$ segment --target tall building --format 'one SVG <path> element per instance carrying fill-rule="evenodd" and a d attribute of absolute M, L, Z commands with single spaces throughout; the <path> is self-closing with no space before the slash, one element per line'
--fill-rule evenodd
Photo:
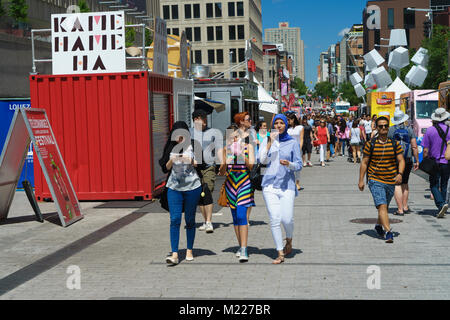
<path fill-rule="evenodd" d="M 328 48 L 328 81 L 334 85 L 337 85 L 338 80 L 337 82 L 338 76 L 337 71 L 336 49 L 336 46 L 337 45 L 333 44 Z"/>
<path fill-rule="evenodd" d="M 255 75 L 258 81 L 262 81 L 263 77 L 262 26 L 262 15 L 261 0 L 229 1 L 207 0 L 160 0 L 162 17 L 167 21 L 168 34 L 181 35 L 183 30 L 191 44 L 192 54 L 192 62 L 196 64 L 209 65 L 211 74 L 218 74 L 225 71 L 224 77 L 228 77 L 227 69 L 245 61 L 245 56 L 250 50 L 246 50 L 246 43 L 251 45 L 251 53 L 256 65 Z M 244 78 L 246 73 L 246 67 L 244 64 L 232 72 L 232 78 Z"/>
<path fill-rule="evenodd" d="M 389 42 L 381 39 L 390 39 L 390 34 L 392 29 L 405 29 L 408 44 L 408 48 L 420 49 L 424 35 L 424 22 L 429 19 L 426 16 L 427 13 L 422 11 L 415 11 L 407 10 L 408 7 L 414 8 L 429 9 L 431 3 L 436 1 L 430 0 L 392 0 L 388 1 L 368 1 L 366 7 L 363 12 L 364 40 L 363 39 L 364 55 L 374 49 L 378 50 L 383 58 L 385 58 L 387 65 L 388 57 L 388 52 L 389 48 L 382 46 L 387 46 Z M 378 7 L 380 11 L 379 17 L 381 19 L 372 24 L 374 16 L 373 11 L 374 6 Z M 375 28 L 378 23 L 380 28 Z"/>
<path fill-rule="evenodd" d="M 263 85 L 266 91 L 273 95 L 273 97 L 277 98 L 279 94 L 279 74 L 281 66 L 281 57 L 282 57 L 280 48 L 277 44 L 273 43 L 269 43 L 263 42 L 263 50 L 264 70 Z"/>
<path fill-rule="evenodd" d="M 338 73 L 338 83 L 349 81 L 349 76 L 357 71 L 361 77 L 364 77 L 364 61 L 363 57 L 364 52 L 363 45 L 363 25 L 359 24 L 354 24 L 348 33 L 345 34 L 340 42 L 339 48 L 340 52 L 339 56 L 340 56 L 339 62 L 341 67 Z"/>
<path fill-rule="evenodd" d="M 329 80 L 329 66 L 328 51 L 326 52 L 322 52 L 320 56 L 319 62 L 320 72 L 321 70 L 320 76 L 318 80 L 318 82 L 324 82 Z"/>
<path fill-rule="evenodd" d="M 304 51 L 304 43 L 301 39 L 301 29 L 298 27 L 289 27 L 289 22 L 280 22 L 278 28 L 271 28 L 265 29 L 265 41 L 273 43 L 283 43 L 285 50 L 292 54 L 293 58 L 293 75 L 305 81 L 305 74 Z"/>

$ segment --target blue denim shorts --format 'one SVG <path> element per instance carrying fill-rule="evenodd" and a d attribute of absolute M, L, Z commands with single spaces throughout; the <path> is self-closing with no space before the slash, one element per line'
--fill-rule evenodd
<path fill-rule="evenodd" d="M 395 187 L 395 185 L 391 185 L 372 180 L 369 180 L 368 185 L 370 191 L 372 195 L 375 205 L 377 208 L 381 205 L 386 204 L 388 207 L 394 195 Z"/>

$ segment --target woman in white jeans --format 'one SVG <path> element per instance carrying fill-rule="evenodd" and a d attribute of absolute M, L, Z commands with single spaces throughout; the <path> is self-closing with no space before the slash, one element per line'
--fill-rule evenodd
<path fill-rule="evenodd" d="M 325 167 L 325 156 L 327 149 L 327 145 L 330 141 L 330 135 L 326 126 L 326 122 L 325 119 L 321 119 L 320 122 L 320 126 L 316 127 L 315 132 L 315 134 L 319 142 L 320 146 L 320 160 L 322 167 Z"/>
<path fill-rule="evenodd" d="M 292 241 L 294 225 L 293 212 L 294 214 L 294 201 L 298 193 L 295 180 L 295 172 L 302 170 L 302 164 L 300 146 L 287 132 L 288 126 L 288 120 L 284 115 L 280 114 L 274 117 L 272 127 L 275 131 L 271 133 L 270 139 L 266 140 L 259 150 L 261 163 L 267 164 L 267 168 L 262 172 L 263 176 L 262 184 L 263 190 L 263 196 L 269 213 L 272 235 L 278 252 L 278 256 L 273 262 L 273 264 L 280 264 L 284 261 L 284 257 L 292 252 Z M 283 239 L 282 235 L 281 224 L 283 224 L 286 235 L 286 244 L 283 249 Z"/>

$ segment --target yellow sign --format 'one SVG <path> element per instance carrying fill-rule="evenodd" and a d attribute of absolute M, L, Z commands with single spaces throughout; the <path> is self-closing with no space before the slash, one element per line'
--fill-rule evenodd
<path fill-rule="evenodd" d="M 168 76 L 174 77 L 176 71 L 176 77 L 181 78 L 182 76 L 181 68 L 180 45 L 180 36 L 171 35 L 167 38 L 168 50 Z M 153 58 L 153 42 L 147 52 L 147 58 Z M 188 48 L 187 53 L 187 66 L 189 69 L 190 61 L 190 51 Z M 148 67 L 153 71 L 153 60 L 148 60 Z"/>
<path fill-rule="evenodd" d="M 395 108 L 395 92 L 369 92 L 368 95 L 368 110 L 371 116 L 376 115 L 379 117 L 380 112 L 388 112 L 390 116 L 388 117 L 391 118 L 394 116 Z"/>

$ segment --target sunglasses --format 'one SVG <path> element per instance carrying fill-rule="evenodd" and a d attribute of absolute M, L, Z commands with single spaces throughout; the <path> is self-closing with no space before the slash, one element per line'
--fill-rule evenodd
<path fill-rule="evenodd" d="M 386 129 L 389 128 L 389 125 L 378 125 L 378 128 L 382 129 Z"/>

